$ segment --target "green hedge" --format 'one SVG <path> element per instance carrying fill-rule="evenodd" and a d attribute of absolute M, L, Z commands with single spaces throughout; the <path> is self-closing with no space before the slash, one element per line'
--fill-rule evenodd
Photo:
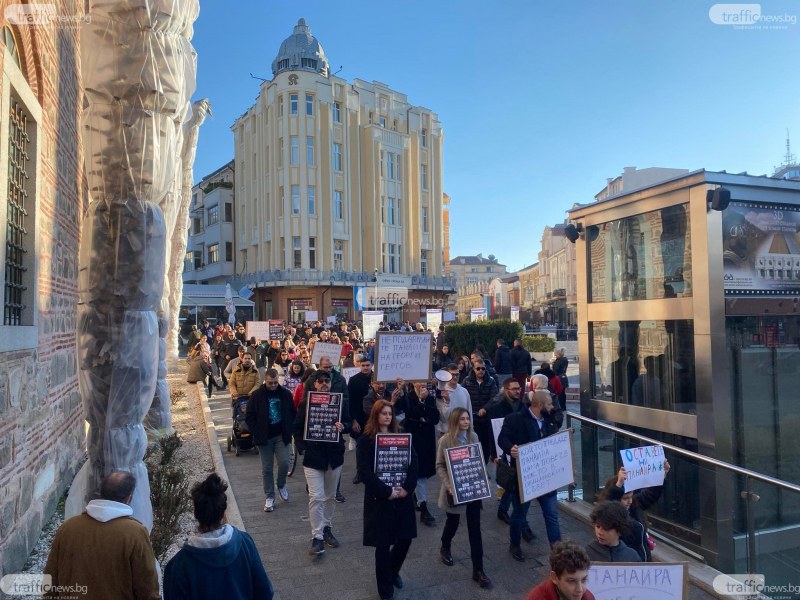
<path fill-rule="evenodd" d="M 544 335 L 536 335 L 532 336 L 525 336 L 522 341 L 525 348 L 530 352 L 551 352 L 554 350 L 556 341 L 554 338 Z"/>
<path fill-rule="evenodd" d="M 502 339 L 511 347 L 515 339 L 522 339 L 523 331 L 521 323 L 498 319 L 492 320 L 471 322 L 467 323 L 448 323 L 445 328 L 445 341 L 450 346 L 452 353 L 456 356 L 470 354 L 478 344 L 482 344 L 493 360 L 497 339 Z"/>

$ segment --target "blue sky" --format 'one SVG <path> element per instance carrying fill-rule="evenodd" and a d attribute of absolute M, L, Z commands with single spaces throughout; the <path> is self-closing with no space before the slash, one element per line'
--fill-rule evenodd
<path fill-rule="evenodd" d="M 387 4 L 354 0 L 202 2 L 193 43 L 198 52 L 197 98 L 209 97 L 214 114 L 202 126 L 195 167 L 195 181 L 233 158 L 232 121 L 254 103 L 259 83 L 250 74 L 271 79 L 271 61 L 299 18 L 304 17 L 327 54 L 333 71 L 346 79 L 378 80 L 407 95 L 410 102 L 437 111 L 444 129 L 444 188 L 451 197 L 451 254 L 493 254 L 512 271 L 535 261 L 544 225 L 561 222 L 574 202 L 587 202 L 626 166 L 655 166 L 769 174 L 783 159 L 786 131 L 790 129 L 796 154 L 800 155 L 800 84 L 795 61 L 800 54 L 800 2 L 775 0 L 761 3 L 763 15 L 789 15 L 797 22 L 782 29 L 739 29 L 710 22 L 711 2 L 700 0 L 588 2 L 410 0 Z"/>

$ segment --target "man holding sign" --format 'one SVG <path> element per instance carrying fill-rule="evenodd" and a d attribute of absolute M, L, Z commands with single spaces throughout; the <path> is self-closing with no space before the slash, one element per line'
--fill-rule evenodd
<path fill-rule="evenodd" d="M 552 420 L 553 402 L 550 393 L 541 389 L 530 394 L 530 407 L 506 417 L 498 439 L 498 444 L 504 453 L 512 456 L 511 466 L 518 469 L 519 446 L 540 440 L 557 433 L 560 427 Z M 509 551 L 514 559 L 523 562 L 526 558 L 520 547 L 522 532 L 527 520 L 527 515 L 530 505 L 530 501 L 522 503 L 520 499 L 520 490 L 506 490 L 511 494 L 511 502 L 513 509 L 510 526 L 510 544 Z M 541 507 L 546 527 L 548 539 L 551 545 L 561 539 L 558 517 L 557 494 L 555 490 L 537 498 Z"/>

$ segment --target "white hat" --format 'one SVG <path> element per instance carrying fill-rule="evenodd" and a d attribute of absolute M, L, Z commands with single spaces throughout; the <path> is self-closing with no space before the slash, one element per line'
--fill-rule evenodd
<path fill-rule="evenodd" d="M 449 371 L 442 369 L 435 372 L 434 376 L 438 382 L 437 386 L 439 390 L 443 390 L 447 389 L 446 383 L 452 380 L 453 376 Z"/>

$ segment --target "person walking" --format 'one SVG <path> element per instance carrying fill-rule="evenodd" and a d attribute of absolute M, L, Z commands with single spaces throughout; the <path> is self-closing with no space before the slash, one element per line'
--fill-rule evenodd
<path fill-rule="evenodd" d="M 197 535 L 189 536 L 182 548 L 166 565 L 163 584 L 164 600 L 182 600 L 187 598 L 209 600 L 221 597 L 233 600 L 272 600 L 274 592 L 253 539 L 249 534 L 225 523 L 225 514 L 227 507 L 226 491 L 228 486 L 216 473 L 212 473 L 202 482 L 197 483 L 191 490 L 195 517 L 199 526 Z"/>
<path fill-rule="evenodd" d="M 358 438 L 356 459 L 359 478 L 364 485 L 363 545 L 375 547 L 375 573 L 378 590 L 381 600 L 392 600 L 395 587 L 402 589 L 403 583 L 400 572 L 413 539 L 417 536 L 415 513 L 412 497 L 418 478 L 418 459 L 412 443 L 410 463 L 407 468 L 405 479 L 401 486 L 389 486 L 375 474 L 375 434 L 399 433 L 399 428 L 392 405 L 384 400 L 376 400 L 366 422 L 362 435 Z"/>
<path fill-rule="evenodd" d="M 473 571 L 473 580 L 483 588 L 491 587 L 492 583 L 489 577 L 485 574 L 483 566 L 483 549 L 480 523 L 481 499 L 460 505 L 453 504 L 454 495 L 446 461 L 446 449 L 479 442 L 478 437 L 473 431 L 469 411 L 457 406 L 450 413 L 448 420 L 448 432 L 440 438 L 437 451 L 436 469 L 441 481 L 439 500 L 439 507 L 446 511 L 447 516 L 445 525 L 441 538 L 440 559 L 447 566 L 453 566 L 454 562 L 451 552 L 451 544 L 459 525 L 461 515 L 466 514 L 468 533 Z"/>
<path fill-rule="evenodd" d="M 420 520 L 424 525 L 432 527 L 436 525 L 436 519 L 428 509 L 427 483 L 429 478 L 436 474 L 436 427 L 440 417 L 434 397 L 430 394 L 424 382 L 413 383 L 413 388 L 409 393 L 406 406 L 406 418 L 403 423 L 405 432 L 412 434 L 412 442 L 419 461 L 419 470 L 416 489 L 417 508 L 420 512 Z"/>
<path fill-rule="evenodd" d="M 286 449 L 291 443 L 292 429 L 296 415 L 291 392 L 279 384 L 279 375 L 275 368 L 266 370 L 263 384 L 250 394 L 245 420 L 261 458 L 262 468 L 262 484 L 266 499 L 265 498 L 264 512 L 273 512 L 275 505 L 275 491 L 273 471 L 275 459 L 278 464 L 277 486 L 280 497 L 285 502 L 290 499 L 286 484 L 288 469 L 288 456 Z"/>

